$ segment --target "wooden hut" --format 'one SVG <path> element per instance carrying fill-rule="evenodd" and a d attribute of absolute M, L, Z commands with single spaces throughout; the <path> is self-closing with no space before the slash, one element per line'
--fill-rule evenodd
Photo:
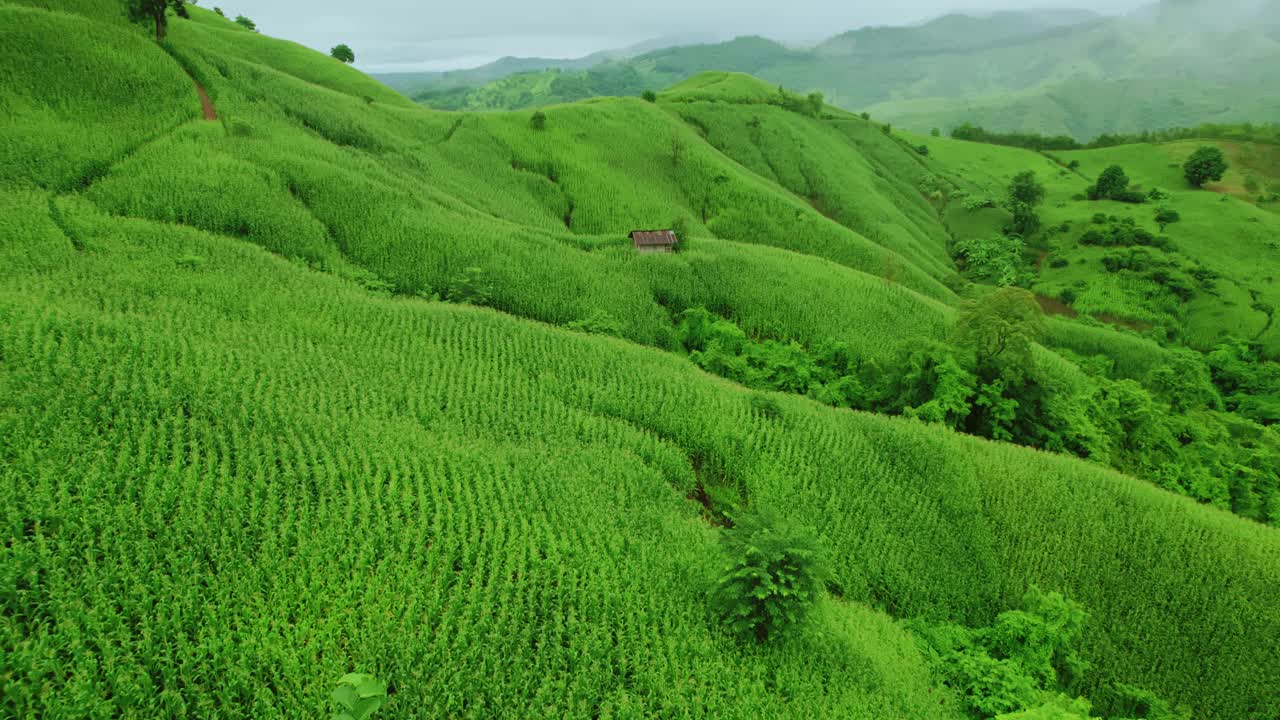
<path fill-rule="evenodd" d="M 630 233 L 634 249 L 639 253 L 669 253 L 673 252 L 678 242 L 678 238 L 672 230 L 635 230 Z"/>

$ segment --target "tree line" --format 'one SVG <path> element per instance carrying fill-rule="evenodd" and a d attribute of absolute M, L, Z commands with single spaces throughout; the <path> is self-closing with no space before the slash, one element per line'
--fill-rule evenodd
<path fill-rule="evenodd" d="M 1205 124 L 1187 128 L 1175 128 L 1129 134 L 1119 133 L 1107 133 L 1083 143 L 1068 135 L 1047 136 L 1042 134 L 1013 132 L 1005 133 L 991 131 L 967 122 L 951 130 L 951 137 L 955 139 L 1029 149 L 1037 151 L 1057 151 L 1098 149 L 1130 144 L 1155 143 L 1194 139 L 1211 139 L 1280 144 L 1280 123 Z"/>

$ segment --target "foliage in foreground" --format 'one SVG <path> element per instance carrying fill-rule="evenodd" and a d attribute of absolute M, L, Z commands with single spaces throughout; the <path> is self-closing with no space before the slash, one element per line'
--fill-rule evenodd
<path fill-rule="evenodd" d="M 734 518 L 734 526 L 724 531 L 723 542 L 728 562 L 712 595 L 713 604 L 732 633 L 762 642 L 804 621 L 828 574 L 820 546 L 811 531 L 768 514 L 744 513 Z"/>
<path fill-rule="evenodd" d="M 339 679 L 338 686 L 330 696 L 336 709 L 331 720 L 367 720 L 387 701 L 388 693 L 387 685 L 370 674 L 350 673 Z"/>
<path fill-rule="evenodd" d="M 909 623 L 938 665 L 948 684 L 960 697 L 970 717 L 979 720 L 1086 720 L 1094 716 L 1090 700 L 1075 695 L 1090 666 L 1078 653 L 1088 617 L 1084 607 L 1056 592 L 1045 593 L 1034 587 L 1023 596 L 1021 608 L 1000 613 L 991 626 L 973 629 L 952 623 L 932 624 L 918 619 Z M 1144 718 L 1150 720 L 1189 720 L 1189 713 L 1174 710 L 1152 693 L 1119 682 L 1097 694 L 1117 720 L 1123 717 Z"/>

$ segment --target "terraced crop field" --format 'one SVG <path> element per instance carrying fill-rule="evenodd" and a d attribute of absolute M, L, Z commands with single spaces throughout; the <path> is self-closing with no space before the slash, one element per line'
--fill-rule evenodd
<path fill-rule="evenodd" d="M 199 7 L 171 22 L 163 47 L 101 0 L 0 2 L 0 108 L 0 439 L 0 716 L 62 718 L 311 717 L 326 711 L 338 677 L 369 672 L 389 686 L 383 717 L 766 717 L 913 718 L 1044 717 L 1267 718 L 1280 705 L 1280 612 L 1270 594 L 1280 581 L 1280 483 L 1263 393 L 1232 373 L 1270 368 L 1248 345 L 1215 346 L 1214 312 L 1239 313 L 1237 332 L 1259 329 L 1228 292 L 1266 290 L 1264 244 L 1274 216 L 1227 195 L 1177 190 L 1185 221 L 1169 228 L 1181 254 L 1219 270 L 1219 292 L 1178 317 L 1188 339 L 1056 317 L 1024 349 L 1034 394 L 1011 400 L 959 349 L 979 303 L 1002 292 L 960 275 L 953 246 L 1008 223 L 1002 204 L 970 210 L 952 197 L 998 195 L 1016 173 L 1034 168 L 1046 183 L 1045 226 L 1077 220 L 1087 202 L 1074 200 L 1100 163 L 1125 160 L 1140 183 L 1158 182 L 1142 148 L 1082 159 L 1078 174 L 1028 152 L 897 134 L 833 107 L 813 110 L 749 77 L 717 73 L 665 91 L 655 100 L 603 99 L 545 108 L 543 128 L 527 112 L 467 114 L 423 110 L 335 59 L 243 29 Z M 828 570 L 803 623 L 763 643 L 734 637 L 707 599 L 727 563 L 725 537 L 751 512 L 804 525 Z M 1019 664 L 1047 635 L 1029 629 L 1007 656 L 965 655 L 1016 688 L 1008 712 L 979 712 L 987 691 L 962 684 L 963 667 L 927 639 L 1042 617 L 1018 606 L 1033 588 L 1069 597 L 1089 615 L 1070 651 L 1088 664 L 1067 683 Z M 691 312 L 769 365 L 752 377 L 806 380 L 838 366 L 852 401 L 728 380 L 744 360 L 723 347 L 689 347 Z M 977 422 L 947 425 L 923 410 L 943 402 L 1015 413 L 991 438 Z M 628 245 L 630 229 L 681 226 L 679 253 L 638 255 Z M 884 388 L 965 388 L 971 394 L 888 408 Z M 1046 265 L 1030 285 L 1046 296 L 1075 276 Z M 205 119 L 193 79 L 206 90 L 218 118 Z M 1232 250 L 1213 243 L 1211 227 L 1231 227 Z M 1047 241 L 1050 254 L 1075 252 L 1061 233 Z"/>

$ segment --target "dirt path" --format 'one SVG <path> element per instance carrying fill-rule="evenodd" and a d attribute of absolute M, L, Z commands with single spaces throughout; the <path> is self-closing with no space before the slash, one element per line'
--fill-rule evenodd
<path fill-rule="evenodd" d="M 1073 318 L 1079 317 L 1080 313 L 1062 300 L 1042 295 L 1036 293 L 1035 297 L 1042 310 L 1046 315 Z M 1138 332 L 1143 332 L 1153 327 L 1151 323 L 1122 317 L 1107 313 L 1096 313 L 1091 316 L 1097 320 L 1114 326 L 1128 328 Z"/>
<path fill-rule="evenodd" d="M 1059 315 L 1074 318 L 1080 316 L 1076 310 L 1057 298 L 1052 298 L 1044 295 L 1036 294 L 1035 297 L 1043 312 L 1047 315 Z"/>
<path fill-rule="evenodd" d="M 204 121 L 216 121 L 218 117 L 216 110 L 204 87 L 192 76 L 192 81 L 195 87 L 201 103 Z"/>

